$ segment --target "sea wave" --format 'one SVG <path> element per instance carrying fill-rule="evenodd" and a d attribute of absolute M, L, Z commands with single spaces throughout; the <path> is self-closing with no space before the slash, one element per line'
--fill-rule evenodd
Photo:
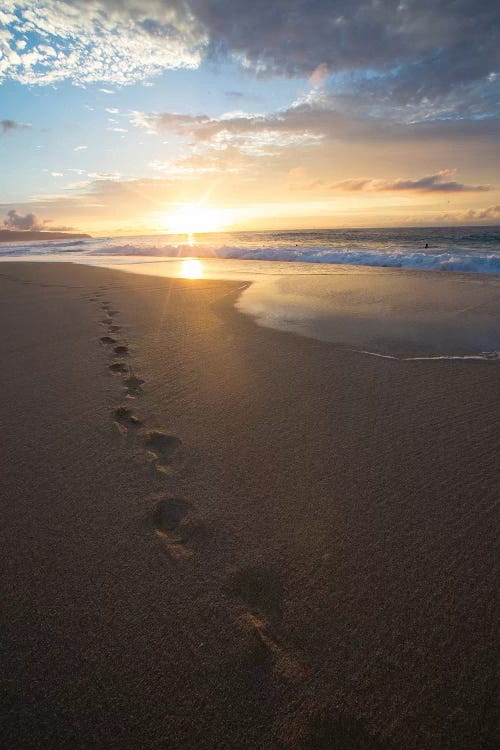
<path fill-rule="evenodd" d="M 132 256 L 162 258 L 197 257 L 203 258 L 285 262 L 354 265 L 366 266 L 492 274 L 500 274 L 500 250 L 495 247 L 436 247 L 427 249 L 410 247 L 378 247 L 357 245 L 307 244 L 278 244 L 253 242 L 236 244 L 202 242 L 197 244 L 158 242 L 158 238 L 144 237 L 124 242 L 121 238 L 81 240 L 71 242 L 59 241 L 39 243 L 30 243 L 0 246 L 0 257 L 60 254 L 91 256 Z"/>
<path fill-rule="evenodd" d="M 124 244 L 116 243 L 87 251 L 91 255 L 134 255 L 154 257 L 181 257 L 190 256 L 227 259 L 333 264 L 404 268 L 411 269 L 500 274 L 500 252 L 458 249 L 416 251 L 407 249 L 395 250 L 322 246 L 295 247 L 282 245 L 278 247 L 269 246 L 207 245 L 193 246 L 188 244 L 174 245 L 146 245 L 131 243 Z"/>

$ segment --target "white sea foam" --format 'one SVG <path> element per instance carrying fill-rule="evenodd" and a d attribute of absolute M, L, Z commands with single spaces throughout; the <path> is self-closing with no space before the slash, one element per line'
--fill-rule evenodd
<path fill-rule="evenodd" d="M 104 256 L 137 256 L 155 258 L 176 258 L 189 256 L 224 259 L 353 265 L 399 268 L 418 270 L 435 270 L 474 273 L 500 274 L 500 243 L 495 241 L 496 235 L 470 239 L 465 236 L 459 238 L 459 243 L 450 242 L 450 237 L 442 238 L 431 248 L 415 247 L 416 242 L 401 233 L 400 241 L 394 238 L 387 242 L 381 229 L 378 234 L 364 239 L 360 235 L 350 240 L 347 232 L 345 237 L 333 234 L 329 243 L 314 241 L 326 239 L 323 232 L 298 234 L 292 237 L 290 233 L 249 233 L 245 235 L 206 235 L 192 243 L 186 242 L 184 237 L 177 240 L 153 236 L 132 238 L 112 238 L 34 243 L 20 243 L 0 245 L 0 258 L 33 255 L 69 254 L 95 257 Z M 291 239 L 298 239 L 292 244 Z"/>

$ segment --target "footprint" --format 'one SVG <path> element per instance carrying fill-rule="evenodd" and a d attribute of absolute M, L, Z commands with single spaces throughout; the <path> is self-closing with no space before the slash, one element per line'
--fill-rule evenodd
<path fill-rule="evenodd" d="M 187 515 L 191 509 L 191 505 L 183 498 L 162 498 L 157 501 L 154 512 L 154 521 L 156 529 L 164 533 L 170 533 L 176 530 Z"/>
<path fill-rule="evenodd" d="M 112 372 L 119 373 L 124 373 L 128 372 L 128 368 L 125 362 L 113 362 L 110 366 L 109 364 L 109 368 Z"/>
<path fill-rule="evenodd" d="M 105 344 L 112 344 L 116 343 L 116 339 L 115 339 L 110 336 L 104 336 L 100 338 L 100 341 Z"/>
<path fill-rule="evenodd" d="M 119 331 L 121 330 L 121 326 L 117 325 L 109 325 L 108 327 L 110 332 L 114 333 Z"/>
<path fill-rule="evenodd" d="M 196 547 L 206 543 L 209 537 L 207 525 L 195 516 L 192 505 L 184 499 L 175 497 L 156 497 L 153 515 L 153 520 L 156 534 L 170 555 L 175 559 L 185 559 L 191 557 Z"/>
<path fill-rule="evenodd" d="M 280 577 L 270 569 L 258 567 L 231 568 L 226 581 L 226 593 L 241 600 L 250 611 L 245 612 L 238 618 L 238 624 L 242 633 L 246 655 L 252 664 L 271 668 L 283 678 L 295 682 L 302 680 L 306 673 L 303 666 L 290 650 L 283 646 L 273 631 L 281 621 L 285 590 Z"/>
<path fill-rule="evenodd" d="M 257 665 L 273 671 L 283 678 L 291 682 L 299 682 L 305 679 L 307 671 L 298 659 L 288 649 L 284 648 L 272 632 L 268 622 L 264 619 L 250 612 L 246 612 L 239 617 L 238 624 L 242 634 L 246 658 L 253 666 Z"/>
<path fill-rule="evenodd" d="M 182 445 L 182 441 L 175 436 L 157 431 L 151 431 L 145 437 L 144 442 L 153 459 L 153 465 L 158 471 L 165 472 L 165 468 L 169 465 L 172 459 Z"/>
<path fill-rule="evenodd" d="M 124 345 L 119 345 L 115 347 L 114 348 L 114 352 L 118 355 L 124 355 L 128 354 L 128 346 Z"/>
<path fill-rule="evenodd" d="M 112 310 L 108 309 L 107 312 L 108 316 L 113 317 L 119 314 L 119 312 L 115 310 Z"/>
<path fill-rule="evenodd" d="M 258 567 L 238 567 L 230 570 L 227 578 L 226 589 L 229 594 L 240 599 L 252 610 L 257 610 L 267 618 L 275 622 L 281 620 L 285 590 L 279 575 L 270 569 Z"/>
<path fill-rule="evenodd" d="M 157 431 L 152 431 L 147 434 L 145 441 L 146 446 L 151 450 L 168 459 L 181 445 L 181 440 L 175 436 Z"/>
<path fill-rule="evenodd" d="M 112 415 L 116 421 L 130 427 L 138 427 L 143 423 L 136 416 L 132 414 L 131 410 L 124 406 L 121 406 L 113 411 Z"/>
<path fill-rule="evenodd" d="M 290 750 L 330 750 L 334 748 L 347 748 L 369 750 L 390 750 L 393 746 L 370 732 L 362 718 L 341 713 L 336 706 L 326 706 L 324 707 L 314 707 L 304 712 L 304 718 L 289 722 L 285 727 L 282 736 L 286 748 Z"/>
<path fill-rule="evenodd" d="M 141 386 L 145 383 L 145 381 L 132 374 L 125 380 L 126 390 L 125 388 L 126 395 L 133 398 L 143 393 Z"/>

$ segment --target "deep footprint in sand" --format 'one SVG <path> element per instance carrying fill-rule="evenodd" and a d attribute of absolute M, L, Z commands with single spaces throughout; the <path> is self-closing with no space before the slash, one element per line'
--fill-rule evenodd
<path fill-rule="evenodd" d="M 209 537 L 207 526 L 193 514 L 193 506 L 181 497 L 156 497 L 153 515 L 153 519 L 156 533 L 170 555 L 175 559 L 181 559 L 191 557 L 195 548 L 206 543 Z"/>
<path fill-rule="evenodd" d="M 290 720 L 284 725 L 282 732 L 282 739 L 287 750 L 329 750 L 333 748 L 349 748 L 363 750 L 390 750 L 394 747 L 384 738 L 383 740 L 370 732 L 361 717 L 341 713 L 336 705 L 326 706 L 304 708 L 304 717 Z"/>
<path fill-rule="evenodd" d="M 259 567 L 237 567 L 229 570 L 226 585 L 227 593 L 240 599 L 253 611 L 258 611 L 267 618 L 275 622 L 281 620 L 285 590 L 284 586 L 279 575 L 270 569 Z"/>
<path fill-rule="evenodd" d="M 256 567 L 231 568 L 226 581 L 226 593 L 241 600 L 250 610 L 243 613 L 237 621 L 243 637 L 244 651 L 250 663 L 267 669 L 271 668 L 282 677 L 290 681 L 299 681 L 304 678 L 305 671 L 303 666 L 291 652 L 281 644 L 274 632 L 282 618 L 282 613 L 285 590 L 280 577 L 271 569 Z"/>
<path fill-rule="evenodd" d="M 110 336 L 104 336 L 100 338 L 100 341 L 104 344 L 112 344 L 116 343 L 116 339 Z"/>
<path fill-rule="evenodd" d="M 108 329 L 112 334 L 121 330 L 121 326 L 117 325 L 110 325 L 108 324 Z M 107 322 L 109 323 L 111 321 Z"/>
<path fill-rule="evenodd" d="M 157 431 L 151 431 L 145 437 L 144 442 L 146 447 L 153 457 L 156 468 L 160 471 L 169 465 L 174 456 L 182 445 L 182 441 L 176 436 Z"/>
<path fill-rule="evenodd" d="M 109 367 L 110 370 L 115 373 L 124 373 L 128 372 L 128 368 L 125 362 L 113 362 Z"/>
<path fill-rule="evenodd" d="M 165 533 L 170 533 L 176 530 L 187 515 L 191 509 L 192 505 L 182 498 L 170 497 L 158 499 L 154 511 L 154 521 L 156 529 Z"/>
<path fill-rule="evenodd" d="M 145 382 L 145 381 L 132 374 L 125 381 L 125 392 L 128 397 L 135 398 L 143 393 L 142 386 Z"/>
<path fill-rule="evenodd" d="M 119 406 L 121 407 L 116 408 L 112 413 L 113 418 L 118 422 L 128 427 L 136 428 L 140 427 L 142 423 L 141 420 L 132 413 L 131 410 L 124 406 Z"/>
<path fill-rule="evenodd" d="M 128 346 L 124 345 L 119 345 L 115 346 L 113 351 L 118 355 L 127 355 L 128 353 Z"/>

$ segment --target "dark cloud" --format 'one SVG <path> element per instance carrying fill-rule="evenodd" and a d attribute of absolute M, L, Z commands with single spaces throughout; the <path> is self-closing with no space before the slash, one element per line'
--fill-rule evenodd
<path fill-rule="evenodd" d="M 197 17 L 209 31 L 212 55 L 230 52 L 238 55 L 245 65 L 261 74 L 277 74 L 291 76 L 307 76 L 321 66 L 334 75 L 358 71 L 360 78 L 344 81 L 348 88 L 366 96 L 376 95 L 379 107 L 384 101 L 429 101 L 478 82 L 484 83 L 480 98 L 490 89 L 496 89 L 496 105 L 498 111 L 498 86 L 491 74 L 500 70 L 500 46 L 499 42 L 500 6 L 496 0 L 377 0 L 255 0 L 192 0 L 191 4 Z M 336 88 L 342 87 L 342 81 L 335 81 Z"/>
<path fill-rule="evenodd" d="M 31 129 L 31 125 L 29 124 L 20 123 L 10 119 L 2 119 L 0 122 L 1 135 L 4 135 L 8 133 L 13 131 L 26 130 Z"/>
<path fill-rule="evenodd" d="M 4 221 L 4 226 L 9 229 L 24 230 L 40 230 L 44 228 L 44 222 L 32 212 L 25 215 L 19 214 L 15 208 L 8 211 L 7 217 Z"/>
<path fill-rule="evenodd" d="M 330 189 L 338 191 L 354 192 L 361 191 L 407 191 L 448 193 L 467 192 L 485 192 L 493 189 L 488 185 L 468 185 L 452 180 L 446 179 L 453 173 L 447 170 L 417 179 L 405 179 L 387 180 L 366 178 L 345 180 L 331 185 Z"/>

